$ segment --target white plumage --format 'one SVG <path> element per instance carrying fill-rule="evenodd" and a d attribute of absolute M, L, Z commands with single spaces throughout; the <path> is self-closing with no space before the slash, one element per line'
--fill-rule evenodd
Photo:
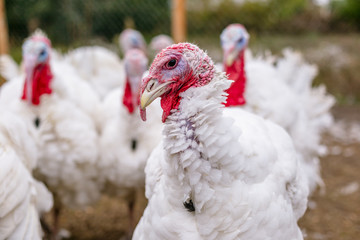
<path fill-rule="evenodd" d="M 119 36 L 118 42 L 119 40 L 119 45 L 124 55 L 125 55 L 128 50 L 133 49 L 139 49 L 143 51 L 144 52 L 146 52 L 146 42 L 144 38 L 140 32 L 134 29 L 128 28 L 124 30 L 123 30 Z"/>
<path fill-rule="evenodd" d="M 101 103 L 100 99 L 95 90 L 87 81 L 87 80 L 81 77 L 76 70 L 76 68 L 68 63 L 64 60 L 60 61 L 61 60 L 56 61 L 51 61 L 51 65 L 55 80 L 52 83 L 52 87 L 54 88 L 61 98 L 66 99 L 73 103 L 78 108 L 88 116 L 91 118 L 95 125 L 99 132 L 102 124 L 101 107 Z"/>
<path fill-rule="evenodd" d="M 247 83 L 245 94 L 247 102 L 244 106 L 244 109 L 271 120 L 285 128 L 292 138 L 302 164 L 306 171 L 308 181 L 311 192 L 315 190 L 317 186 L 324 186 L 320 173 L 320 164 L 318 156 L 324 154 L 325 148 L 321 143 L 322 133 L 332 124 L 332 116 L 329 110 L 335 102 L 333 97 L 327 94 L 324 87 L 312 88 L 311 84 L 316 74 L 316 69 L 303 61 L 294 64 L 286 69 L 303 69 L 299 72 L 294 71 L 288 76 L 291 80 L 286 83 L 286 78 L 282 71 L 281 62 L 286 61 L 281 59 L 277 69 L 269 62 L 265 61 L 260 58 L 252 58 L 246 63 Z"/>
<path fill-rule="evenodd" d="M 304 137 L 302 142 L 300 139 L 297 144 L 301 142 L 304 147 L 300 151 L 308 151 L 312 149 L 315 152 L 320 155 L 324 154 L 324 148 L 326 147 L 320 145 L 321 141 L 321 135 L 328 129 L 329 129 L 333 122 L 333 117 L 330 111 L 331 107 L 335 104 L 335 98 L 326 92 L 326 87 L 322 85 L 315 87 L 313 86 L 313 81 L 318 71 L 317 67 L 306 62 L 300 53 L 287 48 L 283 50 L 283 57 L 278 59 L 276 63 L 276 69 L 282 77 L 281 79 L 285 81 L 297 95 L 297 96 L 303 107 L 308 120 L 307 131 L 312 136 L 307 138 L 306 142 Z"/>
<path fill-rule="evenodd" d="M 25 41 L 23 49 L 26 77 L 20 77 L 7 83 L 17 87 L 8 88 L 12 93 L 6 93 L 4 88 L 0 95 L 0 101 L 4 103 L 26 122 L 37 128 L 39 148 L 38 162 L 36 170 L 36 176 L 47 185 L 54 195 L 56 209 L 60 209 L 62 205 L 69 207 L 84 207 L 97 201 L 101 195 L 102 181 L 97 177 L 99 152 L 98 141 L 98 135 L 95 117 L 99 117 L 96 113 L 99 108 L 99 100 L 86 83 L 74 75 L 70 68 L 59 62 L 50 66 L 49 60 L 50 48 L 50 42 L 43 33 L 36 31 L 29 39 Z M 55 219 L 54 235 L 57 233 L 57 219 Z M 10 95 L 14 97 L 2 98 Z"/>
<path fill-rule="evenodd" d="M 0 92 L 0 101 L 3 103 L 10 103 L 14 101 L 16 101 L 16 99 L 20 99 L 22 95 L 21 89 L 23 88 L 24 82 L 23 80 L 25 76 L 20 77 L 18 76 L 10 80 L 1 85 Z"/>
<path fill-rule="evenodd" d="M 24 239 L 42 239 L 42 233 L 40 223 L 39 215 L 50 210 L 53 204 L 52 196 L 43 184 L 37 181 L 32 177 L 31 173 L 36 164 L 37 158 L 36 137 L 28 126 L 11 112 L 1 109 L 0 128 L 0 223 L 0 239 L 12 239 L 17 240 Z"/>
<path fill-rule="evenodd" d="M 86 79 L 80 76 L 81 70 L 76 64 L 73 66 L 54 49 L 48 49 L 51 54 L 50 64 L 52 69 L 51 69 L 55 78 L 61 78 L 57 81 L 52 82 L 53 87 L 61 97 L 68 99 L 79 107 L 83 111 L 92 118 L 96 125 L 97 129 L 100 129 L 101 121 L 101 117 L 100 110 L 101 112 L 100 100 L 95 91 L 88 83 Z M 9 104 L 21 98 L 23 93 L 24 80 L 26 76 L 23 71 L 15 73 L 10 77 L 0 90 L 0 96 L 1 102 Z M 38 34 L 44 34 L 39 29 Z M 90 77 L 89 73 L 86 77 Z"/>
<path fill-rule="evenodd" d="M 91 86 L 97 93 L 100 99 L 102 100 L 115 88 L 121 88 L 124 86 L 125 78 L 125 73 L 123 61 L 121 61 L 117 54 L 107 48 L 98 46 L 87 46 L 85 47 L 81 47 L 68 52 L 64 59 L 65 62 L 75 68 L 80 77 L 88 81 Z M 140 32 L 132 29 L 125 29 L 120 35 L 119 40 L 119 44 L 124 54 L 129 50 L 135 48 L 144 51 L 146 50 L 146 43 Z"/>
<path fill-rule="evenodd" d="M 0 55 L 0 76 L 2 76 L 5 80 L 9 81 L 20 76 L 20 75 L 24 75 L 24 66 L 22 65 L 19 66 L 11 56 L 7 54 L 4 54 Z M 58 61 L 62 60 L 62 57 L 60 53 L 54 49 L 51 49 L 52 60 L 53 62 L 55 58 L 57 62 Z"/>
<path fill-rule="evenodd" d="M 125 77 L 124 67 L 122 62 L 118 56 L 113 52 L 103 47 L 97 46 L 89 46 L 87 47 L 81 47 L 73 50 L 68 53 L 65 58 L 65 61 L 72 66 L 75 67 L 81 77 L 89 82 L 92 87 L 97 93 L 99 95 L 100 99 L 104 99 L 106 95 L 114 89 L 118 87 L 122 87 L 124 83 Z"/>
<path fill-rule="evenodd" d="M 20 75 L 20 70 L 17 64 L 13 59 L 12 57 L 6 54 L 2 54 L 1 56 L 0 54 L 0 76 L 2 76 L 5 80 L 9 80 L 19 75 Z"/>
<path fill-rule="evenodd" d="M 173 44 L 174 43 L 173 39 L 169 36 L 164 34 L 160 34 L 152 38 L 150 44 L 149 43 L 150 51 L 155 57 L 162 49 L 163 49 Z"/>
<path fill-rule="evenodd" d="M 281 79 L 275 68 L 269 63 L 259 58 L 253 58 L 245 63 L 245 67 L 247 80 L 246 89 L 244 95 L 245 95 L 246 103 L 243 108 L 255 114 L 271 120 L 289 131 L 299 119 L 299 115 L 303 114 L 301 111 L 301 103 L 291 89 Z"/>
<path fill-rule="evenodd" d="M 152 150 L 159 142 L 161 138 L 161 131 L 162 125 L 160 124 L 161 108 L 158 106 L 154 106 L 152 115 L 148 122 L 145 123 L 141 121 L 138 109 L 139 94 L 142 75 L 147 68 L 147 59 L 144 53 L 136 49 L 128 50 L 124 60 L 126 68 L 126 87 L 113 90 L 105 99 L 103 105 L 103 126 L 100 141 L 102 172 L 99 174 L 105 176 L 106 184 L 105 193 L 114 196 L 121 196 L 127 200 L 129 208 L 129 233 L 131 234 L 134 227 L 133 210 L 137 189 L 144 189 L 145 185 L 145 177 L 144 170 L 146 162 Z"/>
<path fill-rule="evenodd" d="M 319 156 L 323 156 L 327 151 L 326 146 L 322 145 L 322 139 L 323 133 L 327 131 L 333 123 L 333 117 L 330 110 L 334 105 L 336 101 L 332 95 L 328 94 L 324 85 L 313 87 L 313 81 L 318 71 L 317 67 L 306 62 L 300 53 L 289 49 L 283 49 L 283 57 L 277 60 L 276 69 L 278 73 L 291 89 L 294 93 L 304 112 L 304 117 L 298 121 L 297 125 L 293 126 L 289 132 L 293 138 L 296 149 L 300 152 L 303 159 L 305 171 L 308 179 L 311 192 L 315 190 L 317 185 L 324 187 L 320 174 L 320 163 Z"/>
<path fill-rule="evenodd" d="M 36 209 L 36 193 L 34 181 L 29 172 L 25 167 L 13 149 L 1 147 L 0 152 L 0 165 L 1 163 L 0 186 L 1 191 L 0 198 L 0 239 L 41 239 L 41 230 L 39 218 L 39 215 Z"/>
<path fill-rule="evenodd" d="M 306 208 L 308 189 L 291 140 L 285 131 L 278 126 L 257 116 L 239 109 L 224 109 L 222 104 L 226 99 L 224 91 L 230 86 L 231 82 L 227 80 L 225 74 L 213 70 L 213 64 L 206 54 L 194 45 L 185 43 L 171 46 L 157 56 L 143 85 L 142 106 L 147 106 L 155 96 L 172 99 L 172 94 L 180 93 L 179 105 L 175 104 L 165 120 L 162 145 L 156 148 L 148 161 L 146 168 L 146 192 L 149 202 L 142 218 L 135 231 L 133 239 L 248 239 L 287 239 L 304 239 L 296 221 L 303 215 Z M 186 91 L 182 88 L 190 82 L 194 81 Z"/>
<path fill-rule="evenodd" d="M 67 100 L 58 98 L 53 92 L 52 96 L 44 96 L 37 115 L 41 122 L 39 127 L 40 141 L 44 144 L 40 153 L 37 171 L 41 176 L 40 178 L 45 182 L 61 201 L 64 204 L 69 207 L 83 207 L 95 202 L 100 196 L 101 185 L 98 181 L 97 176 L 98 144 L 97 132 L 94 124 L 92 120 L 72 103 Z"/>
<path fill-rule="evenodd" d="M 318 156 L 325 153 L 326 149 L 321 143 L 321 139 L 322 133 L 332 124 L 332 118 L 330 109 L 335 102 L 333 97 L 327 94 L 323 86 L 315 88 L 312 87 L 312 82 L 317 72 L 316 66 L 306 63 L 300 54 L 289 49 L 285 49 L 283 53 L 285 57 L 277 59 L 273 56 L 261 57 L 253 57 L 250 51 L 245 51 L 249 37 L 244 27 L 239 24 L 231 24 L 225 29 L 221 35 L 222 45 L 224 52 L 224 65 L 231 78 L 238 82 L 244 81 L 245 87 L 243 93 L 239 91 L 234 94 L 230 92 L 229 98 L 237 98 L 236 94 L 243 95 L 246 102 L 242 107 L 246 110 L 261 116 L 274 122 L 280 125 L 289 133 L 292 138 L 302 164 L 307 176 L 307 180 L 312 193 L 318 186 L 324 186 L 320 173 L 320 165 Z"/>
<path fill-rule="evenodd" d="M 107 165 L 104 169 L 108 180 L 117 187 L 116 191 L 120 192 L 135 189 L 139 187 L 144 187 L 145 176 L 143 171 L 148 157 L 152 150 L 159 142 L 161 138 L 161 129 L 160 118 L 161 114 L 157 105 L 154 109 L 148 123 L 141 122 L 137 108 L 133 114 L 129 114 L 126 108 L 122 105 L 121 101 L 123 94 L 123 89 L 116 89 L 108 95 L 104 102 L 104 110 L 108 113 L 103 113 L 110 116 L 104 118 L 104 123 L 100 143 L 102 164 Z"/>

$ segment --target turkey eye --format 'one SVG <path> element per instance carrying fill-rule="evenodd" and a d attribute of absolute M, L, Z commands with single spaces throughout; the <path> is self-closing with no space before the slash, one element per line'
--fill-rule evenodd
<path fill-rule="evenodd" d="M 43 49 L 40 53 L 41 58 L 42 57 L 46 55 L 46 51 L 44 50 Z"/>
<path fill-rule="evenodd" d="M 167 63 L 167 67 L 170 68 L 171 68 L 175 67 L 177 62 L 176 59 L 172 59 Z"/>

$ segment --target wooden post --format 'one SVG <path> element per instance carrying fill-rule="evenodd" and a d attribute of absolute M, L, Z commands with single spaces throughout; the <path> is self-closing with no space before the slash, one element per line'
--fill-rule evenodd
<path fill-rule="evenodd" d="M 186 0 L 172 0 L 172 35 L 175 42 L 175 43 L 182 42 L 186 41 Z"/>
<path fill-rule="evenodd" d="M 9 51 L 8 32 L 7 27 L 6 15 L 5 10 L 5 0 L 0 0 L 0 54 L 7 54 Z"/>

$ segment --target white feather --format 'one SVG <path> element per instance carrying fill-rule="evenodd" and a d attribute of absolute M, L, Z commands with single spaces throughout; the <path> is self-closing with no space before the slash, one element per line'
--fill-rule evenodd
<path fill-rule="evenodd" d="M 0 94 L 0 102 L 4 103 L 34 129 L 34 121 L 37 116 L 40 120 L 40 125 L 37 130 L 38 138 L 37 144 L 40 146 L 39 157 L 36 172 L 41 180 L 45 182 L 49 187 L 66 206 L 75 207 L 82 207 L 95 202 L 100 196 L 102 185 L 101 180 L 96 177 L 98 165 L 97 161 L 99 156 L 97 128 L 97 122 L 91 117 L 101 117 L 97 113 L 99 101 L 89 90 L 84 82 L 75 75 L 71 76 L 71 68 L 67 68 L 59 63 L 55 63 L 54 71 L 55 75 L 51 82 L 52 94 L 41 96 L 41 102 L 39 106 L 31 106 L 20 99 L 24 82 L 24 78 L 17 80 L 17 87 L 10 88 L 14 95 L 12 99 L 4 98 Z M 6 92 L 7 88 L 3 88 L 2 92 L 5 96 L 12 95 Z M 42 193 L 40 185 L 38 190 Z M 64 74 L 60 73 L 62 68 Z M 92 106 L 94 112 L 91 113 Z M 12 80 L 9 84 L 13 84 Z M 65 72 L 69 69 L 68 73 Z"/>
<path fill-rule="evenodd" d="M 160 123 L 161 115 L 161 110 L 159 106 L 153 106 L 153 111 L 149 116 L 147 121 L 143 122 L 140 117 L 138 108 L 137 107 L 131 115 L 122 103 L 123 90 L 119 88 L 112 91 L 105 99 L 103 105 L 103 123 L 102 134 L 100 139 L 101 161 L 103 171 L 101 175 L 105 176 L 109 189 L 105 190 L 108 194 L 114 195 L 119 194 L 127 194 L 128 189 L 132 191 L 137 188 L 145 186 L 145 177 L 144 170 L 147 159 L 153 149 L 161 139 L 161 132 L 162 124 Z M 115 191 L 111 190 L 115 187 Z"/>
<path fill-rule="evenodd" d="M 34 133 L 30 130 L 29 126 L 15 115 L 4 108 L 8 106 L 1 106 L 0 133 L 0 227 L 0 239 L 42 239 L 42 233 L 39 218 L 39 214 L 49 211 L 52 206 L 53 202 L 52 196 L 43 185 L 41 191 L 39 191 L 39 184 L 31 175 L 31 171 L 37 165 L 36 139 Z"/>
<path fill-rule="evenodd" d="M 333 120 L 330 110 L 336 101 L 331 95 L 327 94 L 324 86 L 312 87 L 312 83 L 317 73 L 317 66 L 311 65 L 304 60 L 301 54 L 290 49 L 285 49 L 283 52 L 284 57 L 277 59 L 273 56 L 269 55 L 265 57 L 254 57 L 249 49 L 246 51 L 245 58 L 246 83 L 245 94 L 246 103 L 243 107 L 243 109 L 270 120 L 282 126 L 290 135 L 294 142 L 295 147 L 298 153 L 298 157 L 306 173 L 311 193 L 315 190 L 317 186 L 323 187 L 324 185 L 320 173 L 319 155 L 323 155 L 326 151 L 326 147 L 321 144 L 321 139 L 322 135 L 330 126 Z"/>
<path fill-rule="evenodd" d="M 0 76 L 1 76 L 8 81 L 20 75 L 20 71 L 19 67 L 12 57 L 6 54 L 2 54 L 1 56 L 0 54 Z"/>
<path fill-rule="evenodd" d="M 307 202 L 308 188 L 291 139 L 282 128 L 261 118 L 239 109 L 223 109 L 221 103 L 225 98 L 223 92 L 229 85 L 231 81 L 225 81 L 223 74 L 216 73 L 215 79 L 203 87 L 191 88 L 181 94 L 182 98 L 179 109 L 171 114 L 165 123 L 164 140 L 153 152 L 146 166 L 146 195 L 150 201 L 135 231 L 133 239 L 263 239 L 304 239 L 296 221 L 304 214 Z M 195 212 L 188 212 L 182 203 L 191 199 L 195 208 Z M 189 125 L 194 130 L 192 138 L 188 133 Z M 178 148 L 179 142 L 184 145 L 186 152 Z M 194 145 L 190 142 L 199 141 Z M 200 124 L 196 119 L 202 119 Z M 215 137 L 220 141 L 213 141 Z"/>
<path fill-rule="evenodd" d="M 89 47 L 84 47 L 78 48 L 69 52 L 65 57 L 65 61 L 72 66 L 75 67 L 81 77 L 89 82 L 92 87 L 97 93 L 100 99 L 104 99 L 106 95 L 114 89 L 118 87 L 122 87 L 124 83 L 125 77 L 124 67 L 122 62 L 116 54 L 109 50 L 103 47 L 97 46 Z"/>

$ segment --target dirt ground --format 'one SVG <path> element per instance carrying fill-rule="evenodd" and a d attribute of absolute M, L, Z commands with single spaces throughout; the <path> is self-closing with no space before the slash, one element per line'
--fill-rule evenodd
<path fill-rule="evenodd" d="M 322 176 L 326 185 L 325 195 L 318 192 L 310 199 L 316 203 L 315 209 L 308 209 L 305 215 L 300 221 L 300 225 L 306 234 L 306 239 L 313 240 L 351 240 L 360 239 L 360 194 L 359 187 L 360 181 L 360 143 L 344 144 L 334 140 L 331 136 L 327 135 L 324 140 L 328 146 L 330 151 L 338 146 L 338 150 L 343 150 L 341 154 L 335 155 L 330 154 L 322 159 L 321 158 Z M 355 107 L 343 106 L 334 108 L 334 115 L 337 120 L 356 121 L 360 124 L 360 106 Z"/>
<path fill-rule="evenodd" d="M 310 207 L 299 223 L 307 240 L 351 240 L 360 239 L 360 191 L 359 187 L 360 181 L 360 143 L 343 143 L 336 140 L 329 134 L 324 137 L 324 141 L 329 148 L 330 154 L 321 159 L 322 175 L 326 185 L 325 193 L 317 191 L 310 201 Z M 61 223 L 62 227 L 70 231 L 71 235 L 70 239 L 83 240 L 93 240 L 98 239 L 117 240 L 123 238 L 128 227 L 126 203 L 118 199 L 114 199 L 104 196 L 96 206 L 88 208 L 82 211 L 65 210 L 62 216 Z M 347 122 L 356 122 L 360 124 L 360 106 L 339 106 L 334 108 L 333 112 L 337 121 L 344 120 Z M 136 206 L 136 219 L 140 219 L 142 212 L 146 205 L 146 199 L 139 193 L 139 200 Z"/>

